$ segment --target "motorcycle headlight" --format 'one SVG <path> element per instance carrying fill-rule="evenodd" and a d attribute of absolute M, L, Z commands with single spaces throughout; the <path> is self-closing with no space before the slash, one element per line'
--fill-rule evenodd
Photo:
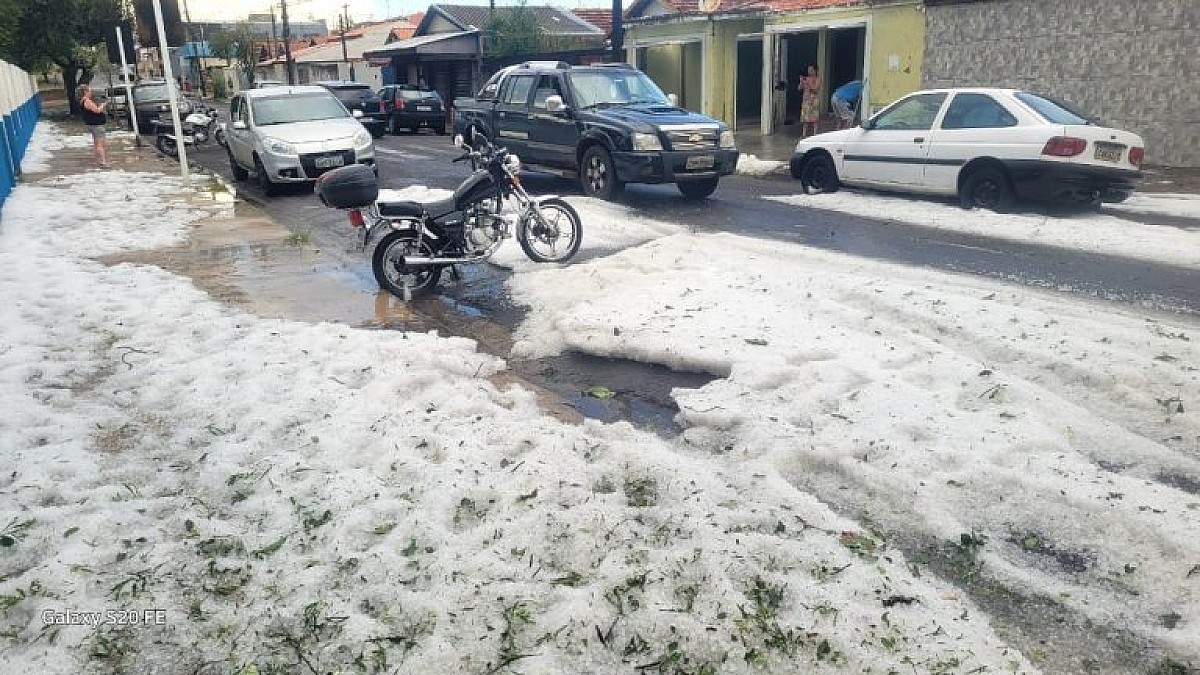
<path fill-rule="evenodd" d="M 518 173 L 522 167 L 518 156 L 510 154 L 505 159 L 505 164 L 508 169 L 514 173 Z"/>
<path fill-rule="evenodd" d="M 356 133 L 353 139 L 354 144 L 356 148 L 362 148 L 370 145 L 372 141 L 371 134 L 364 129 L 357 132 Z"/>
<path fill-rule="evenodd" d="M 633 135 L 633 151 L 658 151 L 663 149 L 657 134 L 651 133 L 641 133 L 635 132 Z"/>
<path fill-rule="evenodd" d="M 736 147 L 734 136 L 734 133 L 730 130 L 725 130 L 721 132 L 719 144 L 721 148 L 732 149 Z"/>
<path fill-rule="evenodd" d="M 275 154 L 288 155 L 293 155 L 297 154 L 293 145 L 278 139 L 270 138 L 264 139 L 264 145 L 267 150 Z"/>

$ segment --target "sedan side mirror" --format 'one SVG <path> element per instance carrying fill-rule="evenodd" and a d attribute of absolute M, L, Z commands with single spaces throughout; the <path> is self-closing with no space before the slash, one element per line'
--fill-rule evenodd
<path fill-rule="evenodd" d="M 356 109 L 352 111 L 352 116 L 357 119 L 363 117 L 363 113 L 362 110 Z"/>
<path fill-rule="evenodd" d="M 678 106 L 678 97 L 676 94 L 672 93 L 668 95 L 668 100 L 672 106 Z"/>
<path fill-rule="evenodd" d="M 232 125 L 232 128 L 236 130 L 245 130 L 248 128 L 246 122 L 243 120 L 235 120 Z"/>
<path fill-rule="evenodd" d="M 561 96 L 556 95 L 552 95 L 546 98 L 545 103 L 548 112 L 555 113 L 565 111 L 567 108 Z"/>
<path fill-rule="evenodd" d="M 863 121 L 860 125 L 862 129 L 867 130 L 871 130 L 875 127 L 874 120 L 868 119 Z"/>

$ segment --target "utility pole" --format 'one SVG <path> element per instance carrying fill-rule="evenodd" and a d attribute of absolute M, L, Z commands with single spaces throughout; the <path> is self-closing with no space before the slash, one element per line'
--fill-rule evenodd
<path fill-rule="evenodd" d="M 624 61 L 623 46 L 623 33 L 624 35 L 622 0 L 612 0 L 612 25 L 610 38 L 613 62 L 619 63 Z"/>
<path fill-rule="evenodd" d="M 342 35 L 342 44 L 343 58 L 349 69 L 349 77 L 350 81 L 355 81 L 355 75 L 353 65 L 348 58 L 346 42 L 346 32 L 350 26 L 350 22 L 348 14 L 348 4 L 344 4 L 343 9 L 342 22 L 343 26 Z"/>
<path fill-rule="evenodd" d="M 282 33 L 284 42 L 285 60 L 288 85 L 295 85 L 295 75 L 290 47 L 290 28 L 287 10 L 287 0 L 281 0 Z"/>
<path fill-rule="evenodd" d="M 278 58 L 279 50 L 279 45 L 276 30 L 276 19 L 274 9 L 274 5 L 271 5 L 270 11 L 271 19 L 271 40 L 269 52 L 273 63 Z"/>
<path fill-rule="evenodd" d="M 340 38 L 343 55 L 343 60 L 349 69 L 349 62 L 346 41 L 346 36 L 347 24 L 345 14 L 338 16 L 339 22 L 338 20 L 340 31 Z"/>

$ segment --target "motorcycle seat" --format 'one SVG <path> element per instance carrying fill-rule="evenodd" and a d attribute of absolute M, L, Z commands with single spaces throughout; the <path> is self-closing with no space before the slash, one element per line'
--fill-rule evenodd
<path fill-rule="evenodd" d="M 438 217 L 454 211 L 455 209 L 453 197 L 447 199 L 426 203 L 409 201 L 389 202 L 378 202 L 377 207 L 380 215 L 384 217 Z"/>

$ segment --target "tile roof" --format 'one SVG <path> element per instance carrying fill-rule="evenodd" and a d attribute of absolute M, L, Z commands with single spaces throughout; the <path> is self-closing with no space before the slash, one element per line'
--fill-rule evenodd
<path fill-rule="evenodd" d="M 347 32 L 346 49 L 348 58 L 352 60 L 362 59 L 364 52 L 383 47 L 392 31 L 398 26 L 408 25 L 406 21 L 390 22 L 379 23 L 361 26 Z M 298 63 L 335 62 L 343 60 L 341 37 L 336 37 L 327 42 L 293 52 L 293 60 Z"/>
<path fill-rule="evenodd" d="M 556 7 L 527 5 L 524 9 L 534 13 L 542 30 L 551 35 L 602 35 L 601 29 L 582 20 L 568 11 Z M 485 29 L 491 21 L 491 11 L 488 5 L 456 5 L 436 4 L 430 6 L 430 12 L 438 10 L 460 25 L 462 30 Z M 510 6 L 498 7 L 495 8 L 497 15 L 517 9 Z"/>
<path fill-rule="evenodd" d="M 612 24 L 612 10 L 599 8 L 579 8 L 571 10 L 574 15 L 588 23 L 600 29 L 606 36 L 611 32 Z"/>

